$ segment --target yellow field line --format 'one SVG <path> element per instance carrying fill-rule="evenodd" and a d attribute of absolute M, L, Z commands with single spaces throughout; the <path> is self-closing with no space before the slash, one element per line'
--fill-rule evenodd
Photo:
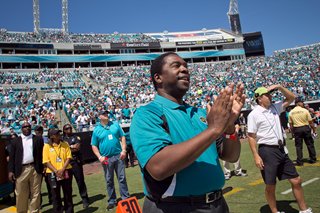
<path fill-rule="evenodd" d="M 262 178 L 255 181 L 248 184 L 250 186 L 254 186 L 264 183 L 263 179 Z"/>
<path fill-rule="evenodd" d="M 224 197 L 226 197 L 236 193 L 240 191 L 245 190 L 244 188 L 236 187 L 237 188 L 233 188 L 229 193 L 228 191 L 225 195 L 224 193 Z"/>
<path fill-rule="evenodd" d="M 318 163 L 310 164 L 304 164 L 304 166 L 317 167 L 319 167 L 320 166 L 320 162 L 316 162 Z"/>
<path fill-rule="evenodd" d="M 13 206 L 6 209 L 8 212 L 17 212 L 17 211 L 16 207 Z"/>

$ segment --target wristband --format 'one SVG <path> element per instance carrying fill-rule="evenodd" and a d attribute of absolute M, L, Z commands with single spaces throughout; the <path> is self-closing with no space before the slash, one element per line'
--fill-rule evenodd
<path fill-rule="evenodd" d="M 235 132 L 232 134 L 227 134 L 225 133 L 224 135 L 226 139 L 229 139 L 233 141 L 237 141 L 237 136 Z"/>
<path fill-rule="evenodd" d="M 128 151 L 125 150 L 123 150 L 121 151 L 126 153 Z"/>
<path fill-rule="evenodd" d="M 101 155 L 98 159 L 100 160 L 100 159 L 104 157 L 102 156 Z"/>

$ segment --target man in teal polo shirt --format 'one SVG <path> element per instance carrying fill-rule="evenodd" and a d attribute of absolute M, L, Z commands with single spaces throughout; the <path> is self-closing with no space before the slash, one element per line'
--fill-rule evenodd
<path fill-rule="evenodd" d="M 138 109 L 135 114 L 130 129 L 130 137 L 140 165 L 144 181 L 146 197 L 142 212 L 163 213 L 170 212 L 200 212 L 204 213 L 211 212 L 227 213 L 229 210 L 221 191 L 224 184 L 224 175 L 219 162 L 219 158 L 231 162 L 237 161 L 240 153 L 240 144 L 235 132 L 234 123 L 240 112 L 245 100 L 244 89 L 243 85 L 239 83 L 233 94 L 234 84 L 232 84 L 221 91 L 208 115 L 205 110 L 190 106 L 183 101 L 183 97 L 189 89 L 190 77 L 186 62 L 176 54 L 171 52 L 163 54 L 153 61 L 151 68 L 151 77 L 157 93 L 154 101 Z M 217 143 L 222 145 L 217 152 Z"/>
<path fill-rule="evenodd" d="M 107 190 L 109 197 L 107 210 L 113 209 L 116 205 L 116 194 L 114 184 L 114 172 L 116 172 L 119 184 L 119 188 L 122 199 L 126 199 L 130 197 L 126 180 L 125 172 L 125 168 L 123 160 L 126 155 L 126 142 L 123 130 L 117 122 L 113 122 L 109 120 L 108 111 L 101 111 L 99 114 L 100 123 L 96 126 L 93 132 L 91 141 L 92 149 L 94 153 L 102 164 L 104 171 L 107 188 Z"/>

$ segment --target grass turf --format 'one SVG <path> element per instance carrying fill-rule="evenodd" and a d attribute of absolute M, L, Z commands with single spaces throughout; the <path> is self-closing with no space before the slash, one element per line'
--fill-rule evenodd
<path fill-rule="evenodd" d="M 256 212 L 266 213 L 270 212 L 269 208 L 265 199 L 264 192 L 264 184 L 261 178 L 260 172 L 256 167 L 247 141 L 245 139 L 242 144 L 241 157 L 241 164 L 243 169 L 247 171 L 248 177 L 239 177 L 233 176 L 230 180 L 226 181 L 225 187 L 231 187 L 234 189 L 224 195 L 232 213 L 258 213 Z M 106 186 L 101 168 L 97 173 L 85 176 L 85 178 L 91 203 L 89 208 L 84 210 L 78 193 L 78 189 L 74 178 L 73 181 L 73 194 L 74 208 L 75 212 L 106 212 L 107 202 Z M 280 193 L 291 188 L 289 182 L 285 180 L 277 183 L 276 195 L 277 197 L 277 203 L 279 210 L 292 213 L 298 212 L 298 207 L 292 192 L 284 195 Z M 142 182 L 139 167 L 135 167 L 126 169 L 126 173 L 129 190 L 132 196 L 136 196 L 142 208 L 144 198 Z M 320 179 L 304 186 L 304 193 L 307 204 L 312 208 L 314 213 L 320 212 Z M 320 178 L 320 138 L 316 138 L 315 143 L 318 159 L 316 164 L 312 164 L 305 163 L 303 167 L 297 167 L 299 173 L 303 180 L 306 181 L 315 178 Z M 296 157 L 294 140 L 288 138 L 287 145 L 289 152 L 289 156 L 293 161 Z M 43 196 L 43 205 L 42 213 L 51 213 L 52 205 L 47 205 L 48 201 L 47 196 Z M 308 153 L 305 144 L 303 148 L 304 153 L 304 157 L 307 161 Z M 117 179 L 115 182 L 117 195 L 119 198 L 119 193 Z M 45 183 L 42 187 L 42 192 L 46 192 Z M 113 213 L 116 212 L 116 208 L 107 212 Z M 318 134 L 320 132 L 318 127 Z"/>

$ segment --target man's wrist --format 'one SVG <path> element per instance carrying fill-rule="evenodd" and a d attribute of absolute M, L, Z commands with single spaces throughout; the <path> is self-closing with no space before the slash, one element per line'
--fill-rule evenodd
<path fill-rule="evenodd" d="M 232 135 L 235 134 L 236 130 L 234 125 L 233 125 L 230 127 L 226 128 L 225 132 L 224 133 L 228 135 Z"/>
<path fill-rule="evenodd" d="M 125 150 L 120 151 L 126 153 L 128 151 Z"/>
<path fill-rule="evenodd" d="M 233 134 L 228 134 L 224 133 L 224 137 L 227 139 L 234 141 L 239 141 L 237 139 L 237 135 L 235 131 Z"/>

